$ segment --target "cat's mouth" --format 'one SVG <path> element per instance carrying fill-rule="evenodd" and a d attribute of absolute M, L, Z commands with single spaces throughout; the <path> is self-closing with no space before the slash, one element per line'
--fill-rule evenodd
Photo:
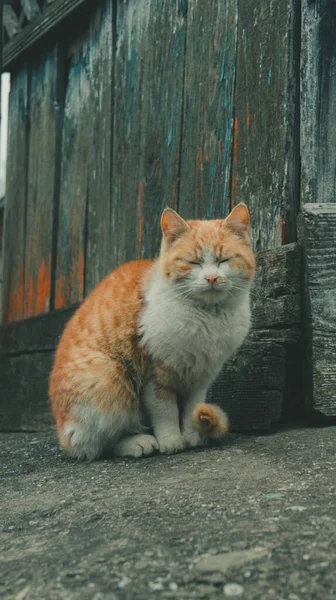
<path fill-rule="evenodd" d="M 207 302 L 212 303 L 220 301 L 223 297 L 223 287 L 220 288 L 219 289 L 212 286 L 199 292 L 199 296 L 200 300 Z"/>

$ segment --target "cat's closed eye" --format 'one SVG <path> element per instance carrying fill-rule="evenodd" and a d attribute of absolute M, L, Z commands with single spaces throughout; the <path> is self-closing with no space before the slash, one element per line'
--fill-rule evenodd
<path fill-rule="evenodd" d="M 199 261 L 186 260 L 187 263 L 191 265 L 201 266 L 203 264 Z"/>

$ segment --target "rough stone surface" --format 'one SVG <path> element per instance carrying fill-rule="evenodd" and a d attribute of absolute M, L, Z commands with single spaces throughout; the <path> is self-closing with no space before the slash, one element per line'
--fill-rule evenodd
<path fill-rule="evenodd" d="M 0 434 L 2 481 L 0 493 L 0 515 L 2 530 L 0 580 L 1 598 L 24 600 L 103 600 L 223 598 L 237 593 L 244 600 L 330 600 L 336 598 L 336 571 L 335 474 L 336 429 L 330 427 L 318 429 L 301 428 L 284 430 L 269 436 L 230 436 L 222 447 L 192 451 L 169 457 L 158 456 L 137 460 L 115 460 L 107 458 L 95 463 L 76 463 L 60 453 L 53 434 Z M 206 559 L 215 561 L 231 554 L 230 569 L 201 570 L 196 566 Z M 257 555 L 257 560 L 242 561 L 233 559 Z"/>

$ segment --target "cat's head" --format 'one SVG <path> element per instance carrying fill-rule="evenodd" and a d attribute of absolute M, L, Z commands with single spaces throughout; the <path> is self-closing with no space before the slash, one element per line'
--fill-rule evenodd
<path fill-rule="evenodd" d="M 161 226 L 163 235 L 159 262 L 161 273 L 165 279 L 172 283 L 179 294 L 203 303 L 216 304 L 224 303 L 228 299 L 237 297 L 248 292 L 255 270 L 255 258 L 250 245 L 249 216 L 247 207 L 243 204 L 238 204 L 225 219 L 198 221 L 186 221 L 173 210 L 168 208 L 162 213 Z"/>

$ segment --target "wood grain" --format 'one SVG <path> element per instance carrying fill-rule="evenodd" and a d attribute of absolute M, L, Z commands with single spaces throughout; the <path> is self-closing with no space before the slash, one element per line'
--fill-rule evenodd
<path fill-rule="evenodd" d="M 112 213 L 113 243 L 112 259 L 114 265 L 130 259 L 153 256 L 159 250 L 160 234 L 159 219 L 163 208 L 167 205 L 177 207 L 177 184 L 179 168 L 182 106 L 183 72 L 185 37 L 185 4 L 182 0 L 172 3 L 167 0 L 152 0 L 147 3 L 132 1 L 118 4 L 117 21 L 117 41 L 115 83 L 113 165 L 113 209 Z"/>
<path fill-rule="evenodd" d="M 3 67 L 11 70 L 19 58 L 29 49 L 33 46 L 54 28 L 71 15 L 77 9 L 85 3 L 89 4 L 87 0 L 54 0 L 54 3 L 48 2 L 51 5 L 44 10 L 27 25 L 21 30 L 18 20 L 14 12 L 7 4 L 4 5 L 9 37 L 13 39 L 6 43 L 3 52 Z M 64 32 L 64 27 L 59 30 Z"/>
<path fill-rule="evenodd" d="M 6 356 L 10 356 L 40 351 L 55 350 L 60 337 L 68 320 L 72 317 L 78 306 L 68 309 L 60 309 L 19 321 L 2 325 L 0 328 L 0 355 Z"/>
<path fill-rule="evenodd" d="M 8 3 L 3 6 L 3 23 L 7 34 L 10 39 L 14 37 L 20 30 L 20 24 L 18 19 L 15 13 L 12 8 Z"/>
<path fill-rule="evenodd" d="M 208 395 L 208 400 L 222 407 L 228 414 L 231 431 L 249 432 L 266 430 L 278 423 L 281 417 L 285 380 L 285 348 L 279 343 L 268 341 L 256 342 L 246 341 L 244 345 L 225 367 L 220 376 L 213 385 Z"/>
<path fill-rule="evenodd" d="M 48 378 L 52 367 L 54 354 L 53 352 L 25 354 L 15 357 L 1 357 L 0 366 L 0 422 L 2 431 L 38 431 L 50 429 L 53 424 L 48 398 Z"/>
<path fill-rule="evenodd" d="M 336 371 L 335 367 L 336 343 L 336 204 L 306 204 L 303 208 L 300 218 L 300 236 L 304 259 L 303 320 L 304 342 L 303 369 L 305 389 L 305 399 L 308 410 L 317 411 L 321 414 L 330 417 L 336 417 Z"/>
<path fill-rule="evenodd" d="M 183 135 L 181 161 L 181 177 L 179 206 L 184 218 L 216 218 L 228 214 L 230 205 L 230 181 L 233 144 L 233 101 L 235 81 L 235 71 L 237 44 L 237 0 L 229 0 L 223 3 L 216 0 L 193 0 L 188 6 L 186 60 L 185 65 L 183 124 Z"/>
<path fill-rule="evenodd" d="M 87 170 L 90 154 L 91 139 L 90 128 L 83 125 L 90 122 L 90 112 L 85 108 L 90 94 L 89 69 L 89 46 L 87 33 L 86 40 L 76 48 L 69 58 L 69 69 L 65 100 L 62 141 L 58 234 L 57 246 L 56 287 L 54 305 L 57 308 L 67 307 L 83 299 L 84 290 L 85 226 L 87 199 Z"/>
<path fill-rule="evenodd" d="M 299 138 L 297 102 L 298 98 L 298 4 L 296 0 L 238 0 L 238 45 L 235 100 L 234 143 L 232 181 L 232 203 L 245 202 L 250 208 L 253 246 L 257 250 L 276 247 L 296 240 L 296 218 L 298 199 Z"/>
<path fill-rule="evenodd" d="M 88 163 L 85 167 L 87 171 L 87 232 L 85 266 L 85 296 L 103 279 L 111 269 L 111 248 L 113 240 L 111 233 L 112 151 L 113 101 L 113 48 L 115 42 L 113 32 L 113 9 L 114 3 L 110 0 L 103 0 L 100 4 L 90 22 L 88 57 L 88 74 L 90 89 L 85 108 L 89 117 L 84 127 L 90 130 L 91 145 L 88 151 Z"/>
<path fill-rule="evenodd" d="M 110 269 L 111 222 L 111 131 L 112 109 L 112 0 L 105 0 L 96 10 L 80 36 L 69 46 L 69 71 L 65 97 L 62 151 L 59 223 L 56 276 L 55 308 L 67 307 L 81 300 Z"/>
<path fill-rule="evenodd" d="M 29 77 L 27 64 L 23 64 L 11 77 L 11 90 L 9 98 L 8 131 L 7 154 L 8 152 L 6 188 L 4 236 L 4 243 L 5 255 L 4 259 L 3 314 L 2 320 L 6 322 L 23 318 L 24 295 L 25 245 L 26 194 L 28 151 L 29 99 Z"/>
<path fill-rule="evenodd" d="M 56 88 L 58 64 L 58 49 L 55 45 L 44 54 L 40 55 L 38 63 L 32 66 L 30 85 L 30 121 L 28 169 L 27 213 L 26 228 L 26 257 L 24 290 L 25 290 L 23 317 L 27 317 L 44 312 L 48 312 L 50 308 L 52 232 L 53 228 L 53 210 L 56 158 Z"/>
<path fill-rule="evenodd" d="M 335 41 L 336 19 L 336 3 L 332 0 L 302 0 L 301 89 L 301 200 L 302 204 L 316 202 L 336 202 L 336 48 Z"/>

